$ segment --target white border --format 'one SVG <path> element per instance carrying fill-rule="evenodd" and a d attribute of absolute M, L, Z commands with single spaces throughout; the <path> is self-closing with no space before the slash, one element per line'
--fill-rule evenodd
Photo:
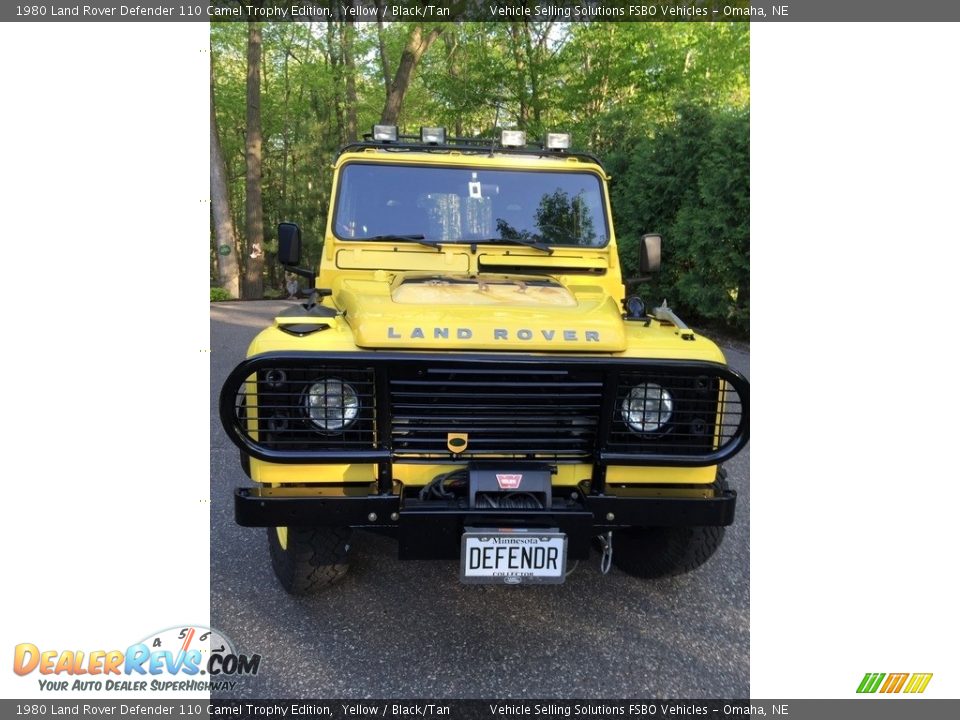
<path fill-rule="evenodd" d="M 960 255 L 956 169 L 959 164 L 956 24 L 754 24 L 752 28 L 751 245 L 752 380 L 751 565 L 751 693 L 758 698 L 849 698 L 866 672 L 934 672 L 924 697 L 960 697 L 955 649 L 959 640 L 954 589 L 958 546 L 953 496 L 958 475 L 953 462 L 960 392 L 953 340 Z"/>
<path fill-rule="evenodd" d="M 154 631 L 181 623 L 209 624 L 209 481 L 208 168 L 209 29 L 205 23 L 143 23 L 55 23 L 6 25 L 0 49 L 4 78 L 0 187 L 5 223 L 0 309 L 3 314 L 4 497 L 3 548 L 5 612 L 0 635 L 0 650 L 7 659 L 0 677 L 4 697 L 38 697 L 37 673 L 22 679 L 11 672 L 14 644 L 30 642 L 44 649 L 121 650 Z M 71 694 L 78 701 L 97 694 Z"/>

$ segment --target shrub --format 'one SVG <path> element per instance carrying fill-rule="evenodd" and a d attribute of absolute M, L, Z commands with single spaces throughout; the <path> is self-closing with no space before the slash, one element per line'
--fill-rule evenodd
<path fill-rule="evenodd" d="M 698 108 L 682 108 L 675 122 L 662 128 L 654 137 L 644 137 L 622 145 L 609 162 L 615 180 L 611 193 L 620 235 L 621 260 L 626 278 L 637 275 L 639 237 L 646 232 L 661 232 L 664 237 L 662 272 L 639 290 L 649 305 L 665 299 L 690 321 L 707 322 L 744 335 L 749 330 L 749 116 L 742 112 L 712 113 Z"/>
<path fill-rule="evenodd" d="M 217 302 L 231 300 L 232 298 L 229 292 L 223 288 L 219 287 L 210 287 L 210 302 Z"/>

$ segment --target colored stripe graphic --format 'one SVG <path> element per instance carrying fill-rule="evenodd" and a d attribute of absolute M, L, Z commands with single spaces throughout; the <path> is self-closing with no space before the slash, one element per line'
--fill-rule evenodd
<path fill-rule="evenodd" d="M 893 673 L 888 675 L 887 679 L 884 683 L 880 690 L 881 693 L 899 693 L 903 686 L 909 676 L 909 673 Z"/>
<path fill-rule="evenodd" d="M 904 691 L 906 693 L 923 693 L 930 681 L 933 675 L 932 673 L 915 673 L 912 676 Z"/>
<path fill-rule="evenodd" d="M 888 675 L 881 673 L 871 673 L 867 672 L 855 692 L 865 694 L 876 693 L 879 689 L 879 693 L 892 694 L 903 692 L 913 694 L 923 693 L 932 678 L 933 673 L 892 673 Z"/>
<path fill-rule="evenodd" d="M 875 693 L 879 687 L 881 682 L 885 678 L 885 673 L 866 673 L 857 690 L 857 693 Z"/>

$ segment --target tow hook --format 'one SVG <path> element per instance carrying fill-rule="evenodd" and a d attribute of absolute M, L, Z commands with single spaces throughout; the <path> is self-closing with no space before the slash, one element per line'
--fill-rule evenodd
<path fill-rule="evenodd" d="M 611 567 L 613 555 L 613 550 L 612 531 L 609 531 L 605 534 L 598 535 L 598 539 L 601 545 L 602 553 L 600 565 L 601 574 L 605 575 L 609 573 Z"/>

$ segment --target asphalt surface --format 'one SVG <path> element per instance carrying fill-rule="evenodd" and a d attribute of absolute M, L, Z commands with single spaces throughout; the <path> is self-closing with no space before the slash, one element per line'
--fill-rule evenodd
<path fill-rule="evenodd" d="M 749 447 L 727 464 L 730 485 L 739 492 L 737 518 L 716 555 L 703 568 L 682 577 L 640 582 L 613 568 L 606 577 L 600 574 L 598 553 L 579 565 L 562 586 L 461 586 L 455 561 L 397 561 L 395 540 L 363 532 L 354 532 L 351 571 L 343 583 L 312 599 L 290 597 L 276 583 L 270 565 L 265 530 L 237 527 L 232 518 L 232 488 L 250 484 L 238 463 L 238 454 L 221 429 L 216 410 L 218 391 L 228 372 L 244 357 L 249 340 L 291 301 L 211 304 L 211 623 L 244 651 L 263 655 L 258 675 L 239 680 L 229 698 L 749 698 Z M 729 364 L 749 376 L 749 354 L 725 347 Z"/>

